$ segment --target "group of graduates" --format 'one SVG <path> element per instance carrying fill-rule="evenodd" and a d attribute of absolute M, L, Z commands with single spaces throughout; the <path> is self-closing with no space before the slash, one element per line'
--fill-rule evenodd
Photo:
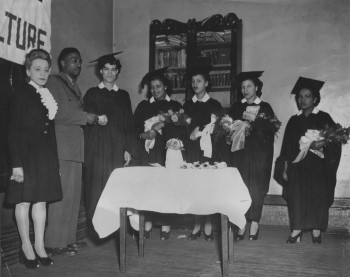
<path fill-rule="evenodd" d="M 186 71 L 194 93 L 193 97 L 182 105 L 170 98 L 171 92 L 165 68 L 147 73 L 141 82 L 141 86 L 148 94 L 148 99 L 140 102 L 133 114 L 128 92 L 118 87 L 116 81 L 121 69 L 120 60 L 114 57 L 117 53 L 102 56 L 96 60 L 102 81 L 98 86 L 88 89 L 83 98 L 76 84 L 81 68 L 80 52 L 74 48 L 64 48 L 58 58 L 61 73 L 49 77 L 51 62 L 49 54 L 39 49 L 32 50 L 27 56 L 26 67 L 30 82 L 16 92 L 11 105 L 13 113 L 9 131 L 9 141 L 13 172 L 7 195 L 7 203 L 16 204 L 16 219 L 23 244 L 19 253 L 20 260 L 29 268 L 54 264 L 49 255 L 75 255 L 80 246 L 76 241 L 75 234 L 80 201 L 81 179 L 84 180 L 84 199 L 87 222 L 91 229 L 95 208 L 113 169 L 128 166 L 148 166 L 155 163 L 165 166 L 167 140 L 174 138 L 181 140 L 184 146 L 183 157 L 187 163 L 226 162 L 228 166 L 237 167 L 252 199 L 252 205 L 245 215 L 250 225 L 249 240 L 257 240 L 265 195 L 268 191 L 272 168 L 275 131 L 267 128 L 258 128 L 245 117 L 247 111 L 253 109 L 269 118 L 275 117 L 272 107 L 260 99 L 262 92 L 261 71 L 242 72 L 235 77 L 242 94 L 241 100 L 230 107 L 228 114 L 232 119 L 248 122 L 250 127 L 245 134 L 244 148 L 233 152 L 224 133 L 218 132 L 213 118 L 219 118 L 223 113 L 222 104 L 210 97 L 210 65 L 195 65 Z M 286 128 L 280 158 L 283 164 L 283 195 L 287 201 L 292 232 L 287 241 L 292 244 L 300 240 L 303 232 L 311 230 L 313 243 L 321 243 L 321 232 L 326 230 L 328 222 L 328 210 L 333 201 L 336 173 L 340 158 L 341 146 L 336 143 L 330 144 L 323 141 L 313 142 L 305 158 L 296 163 L 292 163 L 299 153 L 299 140 L 310 129 L 320 130 L 336 124 L 328 114 L 317 109 L 320 98 L 321 81 L 300 77 L 293 90 L 300 113 L 291 117 Z M 168 111 L 187 115 L 186 124 L 169 124 L 162 122 L 155 123 L 150 129 L 145 129 L 145 121 Z M 165 214 L 156 218 L 162 222 L 160 238 L 166 241 L 170 236 L 170 227 Z M 202 216 L 195 216 L 194 227 L 187 239 L 194 240 L 200 237 Z M 205 217 L 203 234 L 207 241 L 214 240 L 210 215 Z M 31 204 L 35 235 L 35 243 L 33 248 L 29 238 L 29 208 Z M 145 238 L 151 237 L 153 216 L 150 212 L 145 227 Z M 246 228 L 236 231 L 235 240 L 244 240 Z M 209 144 L 204 145 L 202 137 L 206 131 L 209 136 Z M 48 208 L 49 214 L 45 233 L 46 211 L 46 202 L 50 202 Z M 324 158 L 313 154 L 318 150 L 323 150 Z M 153 142 L 151 147 L 145 147 L 146 140 Z M 84 141 L 76 144 L 77 138 Z"/>

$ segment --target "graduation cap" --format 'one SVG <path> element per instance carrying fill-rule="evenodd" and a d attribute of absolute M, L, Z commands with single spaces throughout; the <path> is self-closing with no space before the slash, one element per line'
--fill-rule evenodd
<path fill-rule="evenodd" d="M 144 88 L 145 85 L 150 82 L 150 80 L 156 76 L 164 76 L 165 73 L 168 68 L 168 66 L 165 67 L 148 72 L 142 79 L 141 82 L 141 88 Z"/>
<path fill-rule="evenodd" d="M 195 75 L 199 75 L 208 76 L 210 71 L 212 70 L 213 66 L 210 64 L 195 64 L 197 65 L 193 65 L 187 68 L 186 74 L 188 78 L 190 78 Z"/>
<path fill-rule="evenodd" d="M 246 80 L 253 80 L 257 79 L 263 75 L 261 74 L 265 71 L 250 71 L 246 72 L 241 72 L 236 76 L 236 80 L 239 82 L 242 82 Z"/>
<path fill-rule="evenodd" d="M 112 58 L 114 58 L 114 56 L 119 54 L 124 52 L 122 51 L 118 51 L 120 52 L 117 52 L 109 54 L 103 55 L 96 59 L 89 62 L 90 63 L 97 62 L 95 61 L 100 62 L 102 61 L 105 60 Z"/>
<path fill-rule="evenodd" d="M 308 89 L 315 93 L 319 92 L 323 86 L 325 82 L 313 79 L 302 77 L 300 76 L 298 79 L 291 92 L 291 94 L 298 94 L 301 90 L 302 89 Z"/>

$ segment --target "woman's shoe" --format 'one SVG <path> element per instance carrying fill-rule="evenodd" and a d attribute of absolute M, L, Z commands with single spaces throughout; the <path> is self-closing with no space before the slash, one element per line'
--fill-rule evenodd
<path fill-rule="evenodd" d="M 246 231 L 246 228 L 243 233 L 244 234 L 237 234 L 239 233 L 235 234 L 234 239 L 237 241 L 245 240 L 244 239 Z"/>
<path fill-rule="evenodd" d="M 166 232 L 165 231 L 161 231 L 160 234 L 160 239 L 163 240 L 168 240 L 170 236 L 170 231 Z"/>
<path fill-rule="evenodd" d="M 312 234 L 314 233 L 311 233 L 312 238 L 312 242 L 316 244 L 321 244 L 322 240 L 321 239 L 321 232 L 319 236 L 316 237 Z"/>
<path fill-rule="evenodd" d="M 201 236 L 201 230 L 197 231 L 199 232 L 193 234 L 193 233 L 190 234 L 188 238 L 188 240 L 195 240 Z"/>
<path fill-rule="evenodd" d="M 296 236 L 289 236 L 286 242 L 289 243 L 293 243 L 293 244 L 297 242 L 301 242 L 301 240 L 303 233 L 301 230 Z"/>
<path fill-rule="evenodd" d="M 36 257 L 40 263 L 44 266 L 49 266 L 54 264 L 53 260 L 51 258 L 47 257 L 40 257 L 35 250 L 34 248 L 34 252 Z"/>
<path fill-rule="evenodd" d="M 152 227 L 151 229 L 147 231 L 145 229 L 144 233 L 144 237 L 145 239 L 149 239 L 151 237 L 152 231 Z"/>
<path fill-rule="evenodd" d="M 256 233 L 257 234 L 251 235 L 249 235 L 249 240 L 257 240 L 258 238 L 259 232 L 259 228 Z"/>
<path fill-rule="evenodd" d="M 205 240 L 209 242 L 213 241 L 214 238 L 213 233 L 212 231 L 211 234 L 207 235 L 207 233 L 206 235 L 204 231 L 204 236 Z"/>
<path fill-rule="evenodd" d="M 27 268 L 34 269 L 39 267 L 39 261 L 36 259 L 33 260 L 27 259 L 23 251 L 23 249 L 21 249 L 18 254 L 19 256 L 19 260 L 20 264 L 24 264 Z"/>

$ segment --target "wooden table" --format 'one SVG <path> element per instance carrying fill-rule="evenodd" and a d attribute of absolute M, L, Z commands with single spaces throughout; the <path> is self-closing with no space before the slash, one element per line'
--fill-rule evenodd
<path fill-rule="evenodd" d="M 228 276 L 228 264 L 233 261 L 233 236 L 229 226 L 229 221 L 241 228 L 245 226 L 246 221 L 244 216 L 251 203 L 250 195 L 239 173 L 236 168 L 213 169 L 171 169 L 151 167 L 132 167 L 113 170 L 111 175 L 102 194 L 95 211 L 93 222 L 96 231 L 101 238 L 108 236 L 120 228 L 120 272 L 126 272 L 126 231 L 127 207 L 140 211 L 153 211 L 163 213 L 169 213 L 207 215 L 217 213 L 221 213 L 222 247 L 222 268 L 223 276 Z M 144 257 L 144 217 L 142 213 L 133 213 L 130 217 L 130 223 L 136 230 L 141 226 L 139 234 L 139 256 Z"/>

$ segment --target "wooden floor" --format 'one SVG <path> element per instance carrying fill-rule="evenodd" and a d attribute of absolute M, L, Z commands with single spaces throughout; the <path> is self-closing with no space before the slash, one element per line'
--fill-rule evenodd
<path fill-rule="evenodd" d="M 212 277 L 221 276 L 219 241 L 217 235 L 212 243 L 206 242 L 203 237 L 196 241 L 188 241 L 186 237 L 190 230 L 172 230 L 170 239 L 166 241 L 159 241 L 159 229 L 154 229 L 151 239 L 146 241 L 144 258 L 138 258 L 136 241 L 130 235 L 127 240 L 127 271 L 124 275 L 119 272 L 118 255 L 115 239 L 108 239 L 97 245 L 88 239 L 84 239 L 89 243 L 87 247 L 79 251 L 78 255 L 74 257 L 66 257 L 62 256 L 54 257 L 55 264 L 50 267 L 43 267 L 33 270 L 28 270 L 22 265 L 16 264 L 2 269 L 2 277 L 21 277 L 25 276 L 48 277 L 60 277 L 64 276 L 77 277 L 115 277 L 119 276 L 136 277 L 158 276 L 175 277 Z M 350 276 L 350 243 L 349 236 L 329 234 L 323 235 L 321 245 L 312 244 L 310 232 L 303 235 L 302 242 L 294 245 L 285 243 L 289 232 L 288 228 L 279 226 L 261 226 L 260 235 L 257 241 L 244 240 L 234 244 L 234 264 L 230 264 L 230 276 L 284 276 L 333 276 L 346 277 Z"/>

